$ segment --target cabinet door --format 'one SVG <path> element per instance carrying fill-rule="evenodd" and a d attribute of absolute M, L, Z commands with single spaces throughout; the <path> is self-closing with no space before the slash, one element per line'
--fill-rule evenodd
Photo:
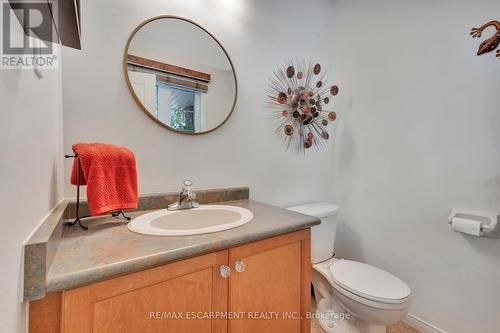
<path fill-rule="evenodd" d="M 220 277 L 219 266 L 228 263 L 228 251 L 222 251 L 181 261 L 93 284 L 89 286 L 63 292 L 62 315 L 62 333 L 108 333 L 167 332 L 184 333 L 201 332 L 220 333 L 227 332 L 227 320 L 206 317 L 205 313 L 227 311 L 227 296 L 228 280 Z"/>
<path fill-rule="evenodd" d="M 310 307 L 310 229 L 296 232 L 249 244 L 229 250 L 231 273 L 229 285 L 229 311 L 234 312 L 234 318 L 229 320 L 229 333 L 289 333 L 310 332 L 310 321 L 306 317 Z"/>

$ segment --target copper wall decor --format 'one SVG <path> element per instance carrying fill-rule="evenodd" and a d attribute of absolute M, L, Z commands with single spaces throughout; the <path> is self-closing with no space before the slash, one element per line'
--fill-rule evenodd
<path fill-rule="evenodd" d="M 330 124 L 336 120 L 337 114 L 331 109 L 330 96 L 336 96 L 339 92 L 339 88 L 335 85 L 329 85 L 325 78 L 326 74 L 319 63 L 310 62 L 306 64 L 305 61 L 289 61 L 276 70 L 267 90 L 267 103 L 270 108 L 274 109 L 272 117 L 277 123 L 277 132 L 283 134 L 287 150 L 293 150 L 304 153 L 311 148 L 319 150 L 325 147 L 330 135 L 328 129 Z"/>
<path fill-rule="evenodd" d="M 489 27 L 495 27 L 496 33 L 491 37 L 487 39 L 481 43 L 478 49 L 477 56 L 494 51 L 500 43 L 500 21 L 493 20 L 489 22 L 478 28 L 472 28 L 470 34 L 474 38 L 480 38 L 484 30 Z M 500 58 L 500 50 L 496 50 L 496 57 Z"/>

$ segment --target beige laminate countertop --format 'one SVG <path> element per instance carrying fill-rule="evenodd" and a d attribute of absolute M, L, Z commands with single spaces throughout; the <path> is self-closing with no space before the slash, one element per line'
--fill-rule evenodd
<path fill-rule="evenodd" d="M 112 217 L 99 217 L 89 223 L 89 230 L 85 231 L 77 226 L 64 226 L 61 239 L 46 277 L 46 292 L 60 291 L 86 285 L 115 276 L 142 270 L 185 258 L 229 248 L 251 242 L 307 228 L 319 224 L 320 220 L 314 217 L 305 215 L 252 200 L 227 201 L 222 204 L 238 206 L 253 211 L 254 217 L 249 223 L 236 228 L 220 232 L 189 236 L 150 236 L 138 234 L 128 230 L 127 225 Z M 127 214 L 133 217 L 146 213 L 146 210 Z"/>

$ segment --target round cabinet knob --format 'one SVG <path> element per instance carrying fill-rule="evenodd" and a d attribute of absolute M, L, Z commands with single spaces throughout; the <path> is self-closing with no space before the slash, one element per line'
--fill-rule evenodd
<path fill-rule="evenodd" d="M 234 263 L 235 270 L 239 273 L 241 273 L 245 271 L 245 263 L 243 261 L 239 260 Z"/>
<path fill-rule="evenodd" d="M 219 270 L 221 277 L 226 278 L 228 278 L 230 275 L 231 271 L 230 267 L 229 267 L 225 265 L 221 265 L 219 269 Z"/>

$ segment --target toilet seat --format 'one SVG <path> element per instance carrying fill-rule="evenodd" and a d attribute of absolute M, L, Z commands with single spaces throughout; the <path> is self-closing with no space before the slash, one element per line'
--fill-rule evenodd
<path fill-rule="evenodd" d="M 392 274 L 376 267 L 355 261 L 341 259 L 333 261 L 329 267 L 329 274 L 333 283 L 338 287 L 362 298 L 376 302 L 397 304 L 400 303 L 406 303 L 412 291 L 407 284 Z"/>
<path fill-rule="evenodd" d="M 338 277 L 332 277 L 336 274 L 331 273 L 331 268 L 338 262 L 349 261 L 342 259 L 336 259 L 332 257 L 332 258 L 317 264 L 313 264 L 313 269 L 315 270 L 325 277 L 331 285 L 336 291 L 353 300 L 362 304 L 375 308 L 391 310 L 400 310 L 408 307 L 410 302 L 410 298 L 411 291 L 407 285 L 396 277 L 391 275 L 396 279 L 404 284 L 407 288 L 408 295 L 405 298 L 395 299 L 386 298 L 378 297 L 365 292 L 365 293 L 359 291 L 353 288 L 353 286 L 348 283 L 341 284 Z M 338 266 L 335 271 L 342 270 L 342 268 L 349 270 L 348 266 Z M 380 270 L 383 272 L 389 274 L 391 273 Z M 351 270 L 351 272 L 356 272 L 356 270 Z M 375 268 L 377 267 L 369 266 L 371 267 Z"/>

